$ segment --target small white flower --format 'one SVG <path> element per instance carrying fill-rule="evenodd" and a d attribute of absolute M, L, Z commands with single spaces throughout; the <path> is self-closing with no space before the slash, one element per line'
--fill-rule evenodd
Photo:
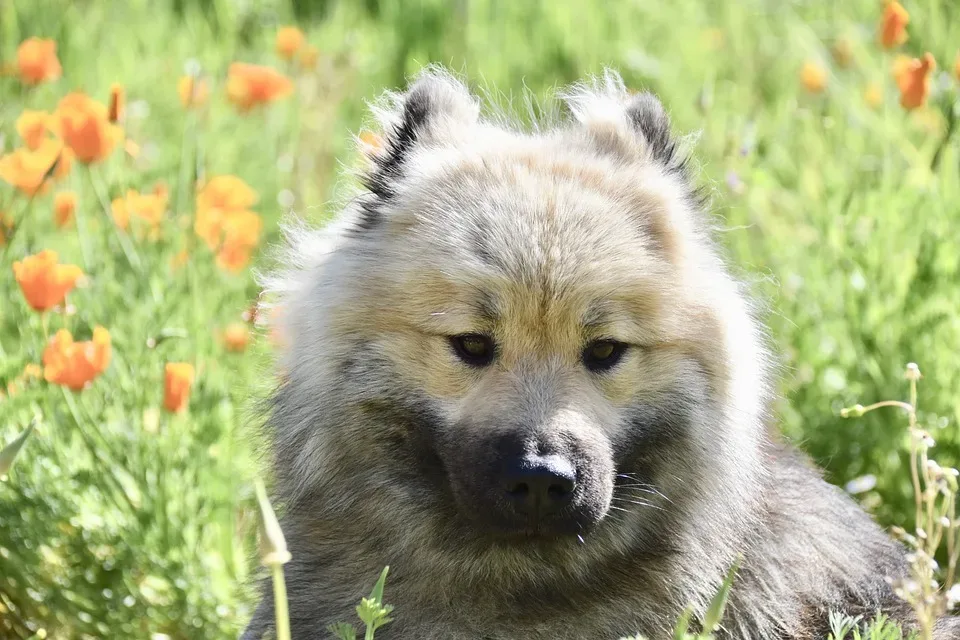
<path fill-rule="evenodd" d="M 947 591 L 946 595 L 948 606 L 949 608 L 953 608 L 960 600 L 960 583 L 954 585 Z"/>
<path fill-rule="evenodd" d="M 868 474 L 851 480 L 845 485 L 845 489 L 848 493 L 855 494 L 863 493 L 871 490 L 876 486 L 877 480 L 873 474 Z"/>

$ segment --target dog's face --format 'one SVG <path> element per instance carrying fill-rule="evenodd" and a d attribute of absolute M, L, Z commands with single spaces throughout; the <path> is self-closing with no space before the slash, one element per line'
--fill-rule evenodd
<path fill-rule="evenodd" d="M 368 197 L 359 201 L 354 218 L 337 233 L 337 247 L 326 260 L 324 276 L 307 282 L 304 300 L 324 299 L 297 312 L 301 317 L 324 305 L 324 320 L 302 319 L 290 324 L 296 346 L 287 362 L 291 375 L 313 375 L 320 352 L 351 364 L 339 369 L 347 401 L 359 408 L 397 406 L 403 434 L 384 426 L 384 459 L 406 447 L 432 468 L 431 482 L 423 485 L 435 501 L 451 501 L 460 517 L 479 535 L 516 540 L 584 537 L 602 521 L 670 502 L 664 494 L 709 481 L 707 469 L 725 467 L 734 448 L 750 459 L 753 426 L 736 431 L 732 414 L 756 411 L 756 379 L 740 371 L 757 359 L 750 324 L 736 292 L 705 239 L 696 200 L 673 148 L 662 107 L 648 96 L 586 95 L 571 100 L 579 125 L 530 137 L 479 123 L 472 100 L 455 82 L 434 76 L 413 87 L 386 125 L 384 147 L 374 154 Z M 410 456 L 402 455 L 396 464 L 409 466 Z M 314 460 L 336 458 L 329 450 Z"/>

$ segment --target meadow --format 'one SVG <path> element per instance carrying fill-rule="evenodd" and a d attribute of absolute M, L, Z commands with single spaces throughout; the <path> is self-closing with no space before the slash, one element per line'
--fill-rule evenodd
<path fill-rule="evenodd" d="M 334 211 L 346 169 L 364 161 L 357 144 L 377 145 L 364 105 L 429 62 L 445 63 L 506 104 L 529 90 L 536 97 L 609 66 L 619 69 L 630 87 L 658 92 L 680 132 L 690 132 L 700 181 L 710 194 L 719 237 L 764 312 L 781 363 L 777 409 L 782 429 L 884 525 L 913 531 L 919 518 L 912 470 L 919 439 L 946 470 L 960 463 L 960 132 L 960 4 L 946 0 L 904 0 L 896 12 L 879 0 L 604 2 L 464 0 L 125 1 L 5 0 L 0 9 L 0 449 L 0 562 L 0 638 L 235 638 L 252 611 L 251 577 L 258 571 L 258 504 L 253 485 L 263 463 L 256 401 L 271 392 L 273 335 L 256 309 L 256 271 L 269 269 L 282 217 L 291 212 L 319 225 Z M 854 407 L 882 400 L 911 403 L 867 411 Z M 951 497 L 944 542 L 956 538 Z M 946 568 L 953 547 L 937 555 Z"/>

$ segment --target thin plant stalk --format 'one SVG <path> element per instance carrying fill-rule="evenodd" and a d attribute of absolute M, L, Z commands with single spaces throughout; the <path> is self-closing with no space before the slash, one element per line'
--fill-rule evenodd
<path fill-rule="evenodd" d="M 287 596 L 283 568 L 283 564 L 277 563 L 272 566 L 272 579 L 274 595 L 277 640 L 290 640 L 291 636 L 289 622 L 289 617 Z"/>

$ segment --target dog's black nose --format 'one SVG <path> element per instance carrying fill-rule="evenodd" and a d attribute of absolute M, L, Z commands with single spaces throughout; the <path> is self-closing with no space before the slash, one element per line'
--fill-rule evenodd
<path fill-rule="evenodd" d="M 571 502 L 576 486 L 576 472 L 573 464 L 564 457 L 557 455 L 527 456 L 513 460 L 505 466 L 501 479 L 503 489 L 506 497 L 516 510 L 527 515 L 542 516 L 559 511 Z"/>

